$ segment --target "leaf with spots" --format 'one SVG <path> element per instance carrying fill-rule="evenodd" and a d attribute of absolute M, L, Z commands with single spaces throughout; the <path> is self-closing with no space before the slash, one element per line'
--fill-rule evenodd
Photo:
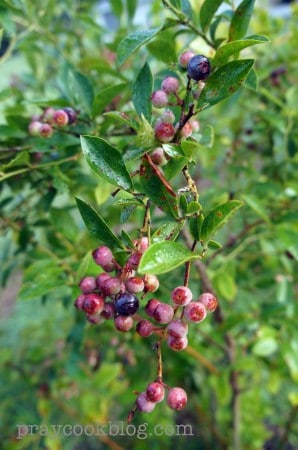
<path fill-rule="evenodd" d="M 232 41 L 240 39 L 244 37 L 247 31 L 249 24 L 253 11 L 255 0 L 243 0 L 236 9 L 232 18 L 229 30 L 229 41 Z"/>
<path fill-rule="evenodd" d="M 149 198 L 152 202 L 156 206 L 168 215 L 177 219 L 178 215 L 177 198 L 171 188 L 166 179 L 162 177 L 161 171 L 155 169 L 148 161 L 148 159 L 143 158 L 142 164 L 140 170 L 140 181 L 141 187 L 143 191 Z"/>
<path fill-rule="evenodd" d="M 243 204 L 243 202 L 236 200 L 232 200 L 225 203 L 219 205 L 208 213 L 205 217 L 201 227 L 200 234 L 200 240 L 206 245 L 208 242 L 215 234 L 227 221 L 236 210 L 240 208 Z"/>
<path fill-rule="evenodd" d="M 160 274 L 168 272 L 189 261 L 195 260 L 201 257 L 199 254 L 192 252 L 183 245 L 179 243 L 171 241 L 165 241 L 152 244 L 142 257 L 138 269 L 139 273 L 156 274 Z"/>
<path fill-rule="evenodd" d="M 222 66 L 217 70 L 206 80 L 206 84 L 199 98 L 197 106 L 200 110 L 202 110 L 212 106 L 224 100 L 238 90 L 243 84 L 254 63 L 254 59 L 247 59 L 245 60 L 239 60 L 230 62 Z"/>

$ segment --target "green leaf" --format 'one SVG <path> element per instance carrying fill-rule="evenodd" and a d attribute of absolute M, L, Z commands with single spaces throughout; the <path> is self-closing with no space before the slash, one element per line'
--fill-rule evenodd
<path fill-rule="evenodd" d="M 278 348 L 278 342 L 272 337 L 265 337 L 263 338 L 258 340 L 254 346 L 253 345 L 252 351 L 255 355 L 263 357 L 267 357 L 274 353 Z"/>
<path fill-rule="evenodd" d="M 217 250 L 221 248 L 222 248 L 222 244 L 221 244 L 218 242 L 214 240 L 209 240 L 208 244 L 208 248 L 213 250 Z"/>
<path fill-rule="evenodd" d="M 243 202 L 236 200 L 232 200 L 225 203 L 219 205 L 208 213 L 205 217 L 201 227 L 200 240 L 206 245 L 211 238 L 227 221 L 233 213 L 243 205 Z"/>
<path fill-rule="evenodd" d="M 145 149 L 149 149 L 155 146 L 156 142 L 154 132 L 150 124 L 143 114 L 142 113 L 141 118 L 142 121 L 138 130 L 135 142 L 137 147 L 143 148 Z"/>
<path fill-rule="evenodd" d="M 216 290 L 219 294 L 219 296 L 224 298 L 228 301 L 232 302 L 235 298 L 237 293 L 237 286 L 235 282 L 234 278 L 227 270 L 217 273 L 213 280 L 214 286 Z M 208 245 L 209 247 L 209 242 Z"/>
<path fill-rule="evenodd" d="M 243 0 L 240 4 L 235 11 L 233 16 L 231 22 L 229 30 L 229 41 L 237 40 L 245 36 L 248 28 L 249 24 L 253 11 L 255 0 Z"/>
<path fill-rule="evenodd" d="M 165 223 L 154 232 L 151 239 L 152 243 L 162 242 L 166 240 L 168 240 L 175 241 L 178 236 L 184 225 L 184 221 L 179 221 L 181 222 L 167 222 Z"/>
<path fill-rule="evenodd" d="M 241 87 L 253 65 L 254 60 L 250 59 L 245 60 L 239 60 L 230 62 L 221 67 L 217 70 L 207 79 L 206 84 L 199 98 L 197 106 L 201 110 L 205 109 L 222 101 L 237 91 Z"/>
<path fill-rule="evenodd" d="M 153 82 L 153 78 L 149 66 L 146 62 L 141 69 L 138 75 L 135 83 L 133 89 L 132 100 L 136 111 L 141 117 L 142 113 L 149 122 L 151 120 L 152 106 L 151 97 Z"/>
<path fill-rule="evenodd" d="M 78 104 L 88 113 L 90 113 L 92 109 L 94 95 L 93 90 L 91 83 L 87 77 L 78 71 L 69 69 L 67 73 L 67 87 L 70 97 L 72 100 L 73 104 Z"/>
<path fill-rule="evenodd" d="M 204 129 L 201 137 L 199 143 L 200 145 L 209 149 L 212 148 L 212 147 L 214 143 L 214 129 L 211 125 L 207 125 Z"/>
<path fill-rule="evenodd" d="M 161 28 L 154 28 L 154 29 L 135 32 L 130 34 L 120 41 L 117 50 L 117 62 L 119 66 L 120 66 L 136 51 L 142 46 L 148 43 L 153 37 L 157 35 Z"/>
<path fill-rule="evenodd" d="M 270 224 L 270 220 L 267 213 L 264 209 L 262 204 L 254 197 L 250 195 L 246 194 L 247 195 L 242 195 L 241 197 L 246 204 L 260 217 L 267 223 Z"/>
<path fill-rule="evenodd" d="M 102 115 L 109 117 L 114 118 L 118 120 L 136 131 L 139 129 L 139 125 L 137 121 L 129 116 L 125 113 L 116 111 L 110 111 L 105 113 Z"/>
<path fill-rule="evenodd" d="M 160 274 L 168 272 L 185 263 L 197 259 L 201 256 L 192 252 L 184 246 L 178 243 L 171 241 L 166 241 L 153 244 L 143 255 L 140 262 L 138 270 L 141 273 L 156 274 Z"/>
<path fill-rule="evenodd" d="M 170 160 L 169 160 L 165 166 L 163 166 L 163 171 L 166 178 L 168 180 L 172 179 L 175 176 L 183 169 L 188 162 L 188 158 L 186 157 L 177 157 Z"/>
<path fill-rule="evenodd" d="M 192 201 L 188 204 L 187 209 L 187 214 L 193 214 L 199 212 L 202 208 L 202 207 L 200 203 L 196 201 Z"/>
<path fill-rule="evenodd" d="M 167 190 L 165 185 L 156 174 L 152 168 L 147 161 L 143 161 L 140 174 L 140 181 L 141 187 L 143 191 L 156 206 L 170 216 L 176 218 L 178 217 L 177 197 L 175 197 L 171 194 Z"/>
<path fill-rule="evenodd" d="M 81 144 L 84 155 L 89 165 L 96 174 L 108 181 L 112 184 L 126 190 L 132 189 L 132 181 L 119 151 L 103 139 L 98 137 L 85 135 L 87 136 L 81 136 Z"/>
<path fill-rule="evenodd" d="M 250 89 L 254 91 L 257 91 L 258 87 L 258 78 L 255 70 L 253 69 L 251 69 L 247 76 L 245 81 L 244 84 L 245 87 Z"/>
<path fill-rule="evenodd" d="M 202 224 L 204 220 L 204 218 L 201 214 L 197 217 L 191 218 L 189 222 L 189 227 L 192 237 L 198 241 L 200 240 L 201 230 Z"/>
<path fill-rule="evenodd" d="M 165 37 L 163 38 L 154 39 L 154 41 L 150 43 L 149 43 L 147 47 L 149 51 L 154 57 L 154 58 L 158 59 L 166 64 L 170 64 L 177 59 L 176 49 L 175 44 L 175 40 L 171 40 L 171 41 Z M 167 51 L 165 53 L 165 49 L 166 47 Z"/>
<path fill-rule="evenodd" d="M 120 83 L 120 84 L 113 85 L 106 88 L 100 91 L 96 96 L 93 103 L 93 107 L 92 112 L 93 116 L 96 116 L 103 113 L 104 112 L 104 108 L 110 104 L 114 98 L 123 92 L 127 87 L 128 86 L 124 83 Z"/>
<path fill-rule="evenodd" d="M 123 244 L 111 230 L 111 228 L 99 214 L 99 213 L 87 203 L 80 198 L 76 198 L 77 205 L 84 222 L 89 231 L 101 242 L 106 245 L 112 248 L 124 248 Z"/>
<path fill-rule="evenodd" d="M 7 163 L 0 166 L 2 171 L 4 171 L 9 168 L 14 167 L 27 165 L 30 161 L 29 154 L 27 151 L 23 151 L 19 153 Z"/>
<path fill-rule="evenodd" d="M 200 24 L 204 32 L 205 31 L 206 31 L 215 13 L 219 7 L 223 2 L 223 0 L 205 0 L 201 7 L 200 12 Z"/>
<path fill-rule="evenodd" d="M 223 45 L 218 49 L 212 62 L 213 65 L 216 66 L 221 65 L 227 61 L 230 56 L 238 53 L 245 48 L 258 44 L 268 42 L 270 41 L 267 37 L 260 35 L 255 35 L 242 40 L 232 41 L 234 42 L 229 42 Z"/>
<path fill-rule="evenodd" d="M 123 157 L 124 162 L 127 162 L 135 160 L 141 158 L 148 150 L 149 149 L 142 147 L 138 147 L 134 146 L 127 149 L 124 154 Z"/>

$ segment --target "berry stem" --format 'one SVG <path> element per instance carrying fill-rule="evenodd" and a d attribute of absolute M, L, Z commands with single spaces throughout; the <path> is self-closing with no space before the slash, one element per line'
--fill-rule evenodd
<path fill-rule="evenodd" d="M 185 265 L 185 271 L 184 282 L 184 286 L 188 287 L 190 275 L 191 263 L 189 260 Z M 196 246 L 197 242 L 195 239 L 191 247 L 191 251 L 193 252 Z"/>
<path fill-rule="evenodd" d="M 199 195 L 195 181 L 194 181 L 189 172 L 187 164 L 182 170 L 182 172 L 184 176 L 186 179 L 190 192 L 192 192 L 194 199 L 194 201 L 198 201 L 199 199 Z"/>

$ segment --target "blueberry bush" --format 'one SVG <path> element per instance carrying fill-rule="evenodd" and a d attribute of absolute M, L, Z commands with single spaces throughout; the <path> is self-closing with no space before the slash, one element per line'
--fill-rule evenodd
<path fill-rule="evenodd" d="M 289 20 L 274 18 L 254 5 L 254 0 L 230 1 L 157 0 L 146 3 L 136 0 L 84 1 L 46 1 L 38 7 L 32 0 L 3 0 L 0 5 L 1 40 L 0 57 L 0 213 L 1 227 L 0 248 L 2 296 L 1 343 L 1 448 L 41 449 L 156 448 L 224 449 L 277 450 L 297 448 L 298 367 L 295 316 L 297 312 L 297 188 L 297 63 L 295 58 L 298 8 L 293 6 Z M 115 432 L 95 432 L 109 423 Z M 63 432 L 64 426 L 75 427 L 71 433 Z M 155 425 L 161 426 L 159 435 L 153 432 Z"/>

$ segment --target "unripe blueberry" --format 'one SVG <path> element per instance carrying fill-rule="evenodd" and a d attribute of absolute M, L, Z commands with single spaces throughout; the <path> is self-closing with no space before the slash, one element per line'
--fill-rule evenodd
<path fill-rule="evenodd" d="M 169 123 L 163 122 L 158 121 L 155 126 L 155 135 L 158 140 L 162 142 L 167 142 L 171 141 L 175 134 L 175 129 L 173 125 Z"/>
<path fill-rule="evenodd" d="M 56 110 L 54 114 L 53 119 L 56 125 L 60 127 L 63 127 L 67 125 L 69 120 L 68 117 L 67 113 L 62 109 L 58 109 L 60 110 Z"/>
<path fill-rule="evenodd" d="M 156 308 L 153 315 L 154 319 L 159 323 L 165 324 L 171 322 L 172 318 L 173 320 L 174 312 L 173 307 L 165 303 L 160 303 Z"/>
<path fill-rule="evenodd" d="M 133 318 L 130 316 L 118 315 L 114 320 L 115 328 L 116 326 L 117 330 L 125 332 L 129 331 L 133 326 Z"/>
<path fill-rule="evenodd" d="M 190 60 L 195 54 L 194 52 L 190 50 L 185 50 L 187 51 L 182 52 L 179 57 L 179 63 L 183 68 L 187 68 L 187 66 Z"/>
<path fill-rule="evenodd" d="M 153 317 L 154 316 L 154 312 L 157 307 L 160 303 L 161 302 L 157 299 L 150 299 L 147 303 L 145 307 L 145 311 L 146 313 L 149 317 Z"/>
<path fill-rule="evenodd" d="M 52 107 L 47 107 L 44 112 L 42 117 L 43 117 L 44 122 L 51 124 L 53 123 L 54 113 L 55 115 L 55 109 Z"/>
<path fill-rule="evenodd" d="M 172 409 L 179 411 L 183 409 L 186 405 L 187 401 L 187 395 L 184 389 L 183 389 L 179 387 L 174 387 L 169 390 L 167 398 L 167 405 Z"/>
<path fill-rule="evenodd" d="M 52 126 L 46 123 L 43 123 L 40 128 L 39 131 L 39 135 L 44 138 L 50 138 L 53 134 L 53 130 Z"/>
<path fill-rule="evenodd" d="M 105 302 L 103 310 L 100 314 L 104 319 L 110 319 L 114 318 L 116 313 L 115 308 L 115 307 L 114 303 L 110 302 Z"/>
<path fill-rule="evenodd" d="M 121 280 L 117 277 L 111 277 L 102 282 L 102 291 L 104 295 L 111 296 L 118 294 L 121 290 L 122 284 Z"/>
<path fill-rule="evenodd" d="M 194 55 L 189 61 L 187 67 L 187 71 L 189 78 L 190 78 L 196 81 L 203 80 L 204 80 L 209 76 L 211 69 L 210 63 L 207 57 L 206 57 L 202 55 Z"/>
<path fill-rule="evenodd" d="M 138 310 L 139 306 L 139 302 L 138 298 L 134 295 L 130 293 L 121 293 L 123 294 L 119 294 L 115 300 L 115 308 L 117 313 L 124 316 L 130 316 L 134 314 Z"/>
<path fill-rule="evenodd" d="M 126 264 L 129 269 L 136 270 L 138 267 L 140 260 L 142 256 L 142 253 L 140 252 L 135 252 L 131 254 L 128 259 L 127 264 Z"/>
<path fill-rule="evenodd" d="M 158 382 L 153 382 L 147 385 L 146 394 L 148 400 L 154 403 L 158 403 L 162 401 L 164 398 L 165 394 L 165 390 L 162 384 Z"/>
<path fill-rule="evenodd" d="M 112 277 L 107 273 L 100 273 L 96 278 L 96 284 L 99 290 L 102 290 L 104 285 L 104 282 Z"/>
<path fill-rule="evenodd" d="M 40 134 L 40 129 L 42 125 L 42 123 L 36 120 L 37 121 L 33 121 L 30 123 L 28 128 L 30 135 L 35 136 L 39 136 Z"/>
<path fill-rule="evenodd" d="M 98 324 L 102 323 L 103 319 L 100 315 L 96 314 L 86 314 L 86 317 L 88 321 L 92 324 Z"/>
<path fill-rule="evenodd" d="M 188 344 L 188 340 L 186 336 L 185 336 L 181 338 L 175 338 L 174 336 L 170 335 L 169 335 L 167 339 L 167 343 L 168 347 L 175 351 L 180 351 L 184 350 L 187 346 Z"/>
<path fill-rule="evenodd" d="M 191 124 L 188 121 L 183 127 L 180 132 L 182 137 L 186 138 L 191 136 L 193 131 Z"/>
<path fill-rule="evenodd" d="M 194 119 L 190 119 L 190 121 L 189 122 L 192 128 L 192 130 L 194 133 L 199 131 L 200 129 L 200 124 L 198 120 Z"/>
<path fill-rule="evenodd" d="M 127 279 L 125 283 L 125 286 L 128 292 L 133 293 L 139 293 L 143 291 L 144 289 L 144 282 L 142 278 L 138 277 L 131 277 Z"/>
<path fill-rule="evenodd" d="M 188 287 L 184 286 L 178 286 L 171 292 L 171 296 L 173 301 L 176 305 L 183 306 L 184 306 L 191 302 L 192 298 L 192 292 Z"/>
<path fill-rule="evenodd" d="M 80 294 L 76 299 L 74 303 L 74 306 L 79 310 L 83 310 L 83 303 L 85 299 L 85 295 L 84 294 Z"/>
<path fill-rule="evenodd" d="M 105 272 L 113 272 L 116 268 L 116 264 L 112 261 L 108 263 L 101 266 Z"/>
<path fill-rule="evenodd" d="M 66 112 L 66 113 L 68 117 L 68 123 L 70 124 L 74 124 L 76 122 L 77 118 L 77 114 L 75 110 L 73 108 L 69 107 L 66 107 L 62 109 L 64 110 L 62 111 Z"/>
<path fill-rule="evenodd" d="M 92 252 L 92 254 L 94 261 L 97 265 L 103 266 L 108 264 L 112 262 L 113 256 L 112 251 L 106 246 L 103 246 L 99 247 Z"/>
<path fill-rule="evenodd" d="M 137 247 L 138 252 L 142 254 L 147 250 L 149 246 L 149 242 L 148 237 L 143 237 L 138 240 Z"/>
<path fill-rule="evenodd" d="M 182 338 L 186 336 L 188 332 L 188 325 L 180 319 L 175 319 L 168 324 L 167 328 L 169 335 L 173 336 L 175 338 Z"/>
<path fill-rule="evenodd" d="M 136 402 L 137 409 L 142 412 L 148 413 L 152 411 L 155 407 L 155 403 L 148 400 L 146 393 L 147 392 L 142 392 L 142 393 L 138 395 Z"/>
<path fill-rule="evenodd" d="M 144 281 L 144 290 L 146 293 L 149 292 L 154 292 L 158 290 L 159 286 L 159 281 L 156 275 L 146 274 L 143 279 Z"/>
<path fill-rule="evenodd" d="M 157 108 L 164 108 L 168 103 L 168 98 L 167 93 L 163 90 L 158 90 L 154 92 L 153 92 L 151 96 L 152 105 Z"/>
<path fill-rule="evenodd" d="M 100 314 L 102 311 L 104 307 L 104 298 L 94 293 L 90 293 L 92 294 L 85 294 L 84 303 L 83 301 L 82 308 L 86 313 L 91 315 L 96 314 Z"/>
<path fill-rule="evenodd" d="M 154 164 L 162 166 L 166 164 L 167 162 L 163 148 L 159 147 L 155 149 L 154 149 L 151 154 L 151 160 L 152 160 Z"/>
<path fill-rule="evenodd" d="M 168 76 L 162 80 L 161 86 L 162 90 L 168 94 L 170 94 L 176 92 L 179 88 L 179 81 L 176 77 Z"/>
<path fill-rule="evenodd" d="M 217 308 L 218 302 L 215 296 L 211 293 L 209 293 L 207 292 L 200 295 L 198 301 L 202 303 L 206 308 L 208 312 L 212 312 Z"/>
<path fill-rule="evenodd" d="M 150 321 L 146 320 L 142 320 L 138 322 L 136 326 L 136 330 L 139 335 L 143 337 L 147 337 L 153 334 L 154 326 Z"/>
<path fill-rule="evenodd" d="M 189 302 L 184 308 L 184 317 L 189 321 L 198 323 L 202 321 L 206 318 L 206 314 L 207 314 L 205 305 L 203 303 L 199 302 Z"/>
<path fill-rule="evenodd" d="M 91 293 L 95 290 L 96 286 L 96 281 L 95 277 L 89 276 L 81 279 L 79 286 L 82 292 L 85 293 Z"/>
<path fill-rule="evenodd" d="M 175 119 L 175 115 L 174 114 L 171 110 L 167 109 L 166 110 L 162 112 L 161 117 L 160 115 L 161 122 L 172 123 L 170 124 L 174 123 Z"/>

